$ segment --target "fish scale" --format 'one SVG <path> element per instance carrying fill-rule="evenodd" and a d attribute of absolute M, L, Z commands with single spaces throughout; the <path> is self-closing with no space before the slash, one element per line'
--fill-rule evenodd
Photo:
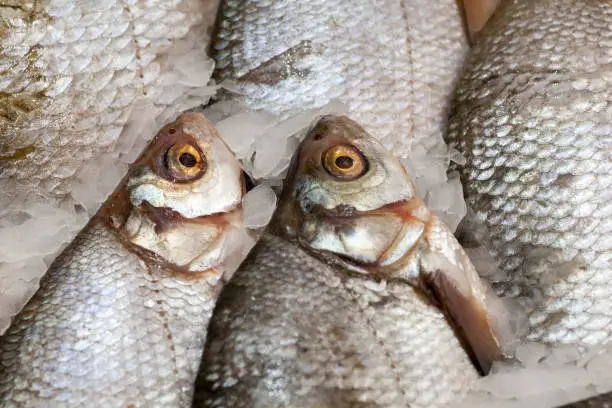
<path fill-rule="evenodd" d="M 204 280 L 179 281 L 165 271 L 147 267 L 136 255 L 130 252 L 98 220 L 94 220 L 53 264 L 49 272 L 43 277 L 39 291 L 18 316 L 0 343 L 0 398 L 2 406 L 13 407 L 47 406 L 50 402 L 63 400 L 71 406 L 85 406 L 94 401 L 100 406 L 148 406 L 155 400 L 155 406 L 189 406 L 191 383 L 196 373 L 205 338 L 205 330 L 194 335 L 192 327 L 205 327 L 215 305 L 212 301 L 218 288 Z"/>
<path fill-rule="evenodd" d="M 413 140 L 422 139 L 429 148 L 436 145 L 446 127 L 448 100 L 467 47 L 459 11 L 455 2 L 450 0 L 436 2 L 387 0 L 367 2 L 355 1 L 305 1 L 229 0 L 223 3 L 220 25 L 213 48 L 217 64 L 215 76 L 220 79 L 237 80 L 241 91 L 247 95 L 245 101 L 250 107 L 287 115 L 297 110 L 321 106 L 336 98 L 348 105 L 351 115 L 375 136 L 404 156 L 408 155 Z M 299 55 L 285 62 L 289 77 L 280 80 L 281 75 L 265 84 L 248 78 L 263 64 L 273 60 L 289 50 L 296 51 Z"/>
<path fill-rule="evenodd" d="M 212 23 L 218 1 L 176 0 L 131 1 L 113 0 L 40 0 L 26 0 L 0 5 L 0 183 L 1 196 L 0 263 L 0 334 L 7 328 L 10 319 L 32 294 L 44 270 L 42 258 L 57 253 L 61 246 L 72 240 L 85 221 L 74 210 L 74 204 L 84 206 L 91 215 L 110 192 L 124 166 L 132 160 L 128 157 L 142 146 L 147 130 L 142 130 L 142 121 L 153 127 L 175 113 L 207 101 L 207 86 L 213 65 L 203 49 L 210 38 L 205 31 Z M 41 225 L 46 234 L 38 240 L 25 233 L 22 239 L 25 249 L 21 251 L 10 249 L 11 238 L 24 230 L 36 228 L 14 220 L 14 213 L 26 213 L 32 225 Z M 16 276 L 16 270 L 26 270 L 27 282 Z"/>
<path fill-rule="evenodd" d="M 492 253 L 509 277 L 495 284 L 500 294 L 521 299 L 530 314 L 530 339 L 555 344 L 570 344 L 588 347 L 608 342 L 612 336 L 609 324 L 612 318 L 612 242 L 609 218 L 612 213 L 612 173 L 610 169 L 612 134 L 612 54 L 612 3 L 591 1 L 512 0 L 503 3 L 483 32 L 476 44 L 456 93 L 448 141 L 465 155 L 466 166 L 459 166 L 464 184 L 466 201 L 490 232 Z"/>
<path fill-rule="evenodd" d="M 194 406 L 221 407 L 264 406 L 268 407 L 295 406 L 317 406 L 352 407 L 360 401 L 377 401 L 362 406 L 405 407 L 409 400 L 411 407 L 427 407 L 444 406 L 465 396 L 478 375 L 439 309 L 423 302 L 409 285 L 389 282 L 385 288 L 377 290 L 372 288 L 368 280 L 350 276 L 313 257 L 297 245 L 271 234 L 264 234 L 245 262 L 222 292 L 210 328 L 200 376 L 197 383 Z"/>
<path fill-rule="evenodd" d="M 151 2 L 93 1 L 77 2 L 62 0 L 50 0 L 41 2 L 26 1 L 19 10 L 0 7 L 3 17 L 0 53 L 5 66 L 0 84 L 1 104 L 0 126 L 3 136 L 0 148 L 8 152 L 24 146 L 34 146 L 35 150 L 23 161 L 0 161 L 0 182 L 7 184 L 9 179 L 20 182 L 19 190 L 37 190 L 50 197 L 64 197 L 70 193 L 77 170 L 86 162 L 99 154 L 111 152 L 128 118 L 132 106 L 140 99 L 153 100 L 158 114 L 190 90 L 188 86 L 176 86 L 169 73 L 168 52 L 172 45 L 202 24 L 204 7 L 191 0 L 168 0 Z M 169 92 L 172 87 L 178 88 L 176 92 Z"/>

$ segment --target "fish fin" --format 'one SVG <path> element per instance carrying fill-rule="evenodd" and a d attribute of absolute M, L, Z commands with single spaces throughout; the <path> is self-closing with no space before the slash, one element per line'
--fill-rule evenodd
<path fill-rule="evenodd" d="M 501 0 L 461 0 L 465 22 L 470 40 L 473 42 L 478 34 L 483 28 L 499 4 Z"/>
<path fill-rule="evenodd" d="M 503 359 L 503 353 L 485 304 L 475 296 L 468 279 L 466 279 L 464 272 L 439 253 L 429 253 L 421 263 L 421 282 L 429 296 L 433 297 L 434 304 L 441 308 L 470 356 L 483 375 L 485 375 L 490 371 L 493 361 Z"/>

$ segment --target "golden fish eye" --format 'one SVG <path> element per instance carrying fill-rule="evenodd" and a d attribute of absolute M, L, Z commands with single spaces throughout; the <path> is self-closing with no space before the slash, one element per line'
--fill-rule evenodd
<path fill-rule="evenodd" d="M 367 170 L 368 165 L 367 161 L 363 155 L 358 149 L 351 145 L 337 145 L 327 150 L 323 155 L 322 160 L 324 168 L 334 177 L 346 180 L 351 180 L 362 176 Z"/>
<path fill-rule="evenodd" d="M 179 181 L 189 181 L 201 176 L 205 172 L 207 164 L 205 158 L 196 147 L 190 144 L 177 144 L 168 149 L 165 156 L 165 164 L 172 177 Z"/>

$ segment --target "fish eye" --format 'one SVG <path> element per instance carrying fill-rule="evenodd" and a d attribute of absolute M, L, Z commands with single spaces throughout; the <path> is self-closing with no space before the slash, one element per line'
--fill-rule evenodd
<path fill-rule="evenodd" d="M 207 165 L 205 157 L 203 156 L 198 148 L 191 144 L 186 143 L 184 144 L 177 144 L 172 146 L 166 151 L 164 163 L 172 178 L 178 181 L 190 181 L 200 177 L 206 170 Z"/>
<path fill-rule="evenodd" d="M 344 180 L 352 180 L 362 176 L 368 169 L 368 162 L 362 153 L 355 147 L 351 145 L 336 145 L 327 150 L 322 157 L 322 164 L 328 173 L 337 178 Z"/>

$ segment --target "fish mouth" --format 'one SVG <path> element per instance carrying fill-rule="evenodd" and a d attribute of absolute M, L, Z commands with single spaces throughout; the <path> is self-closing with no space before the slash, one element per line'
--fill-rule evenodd
<path fill-rule="evenodd" d="M 319 216 L 325 218 L 355 218 L 362 215 L 366 215 L 368 212 L 362 212 L 358 210 L 353 206 L 345 204 L 341 204 L 332 208 L 327 208 L 320 204 L 312 204 L 309 208 L 305 213 L 311 216 Z"/>

